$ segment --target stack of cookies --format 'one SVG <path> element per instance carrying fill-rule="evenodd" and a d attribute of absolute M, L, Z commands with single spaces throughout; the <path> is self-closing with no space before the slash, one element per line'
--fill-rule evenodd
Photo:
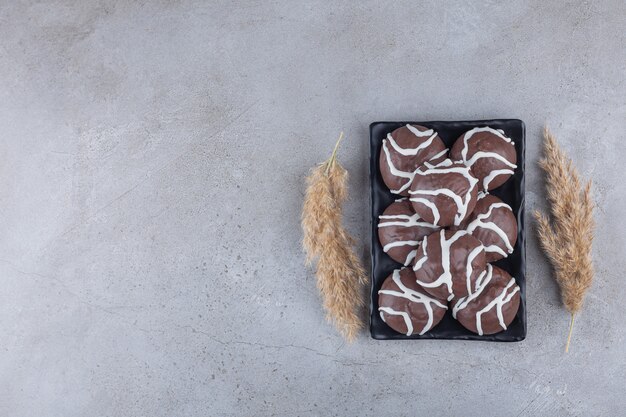
<path fill-rule="evenodd" d="M 508 256 L 513 252 L 517 237 L 517 221 L 510 206 L 489 192 L 505 183 L 515 172 L 517 159 L 513 141 L 502 131 L 486 127 L 477 127 L 462 134 L 448 151 L 435 130 L 408 124 L 389 133 L 383 141 L 379 165 L 382 178 L 388 188 L 400 197 L 379 216 L 378 235 L 385 254 L 405 267 L 395 270 L 383 283 L 378 293 L 378 310 L 383 321 L 394 330 L 407 336 L 426 333 L 438 324 L 449 308 L 457 321 L 467 329 L 480 335 L 493 334 L 505 330 L 516 316 L 520 302 L 520 289 L 513 277 L 492 263 Z"/>

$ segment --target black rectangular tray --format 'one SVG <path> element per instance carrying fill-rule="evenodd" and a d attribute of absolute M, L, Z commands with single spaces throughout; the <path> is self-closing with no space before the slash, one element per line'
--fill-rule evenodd
<path fill-rule="evenodd" d="M 525 182 L 524 176 L 525 164 L 525 124 L 519 119 L 495 119 L 493 120 L 463 121 L 401 122 L 375 122 L 370 125 L 370 169 L 371 197 L 372 280 L 370 312 L 370 331 L 373 338 L 382 340 L 391 339 L 443 339 L 476 340 L 506 342 L 520 341 L 525 338 L 527 328 L 526 323 L 525 280 L 526 264 L 524 214 Z M 502 186 L 490 192 L 510 205 L 517 219 L 518 225 L 518 236 L 514 251 L 510 256 L 495 263 L 515 277 L 520 288 L 521 297 L 520 306 L 516 317 L 505 331 L 492 335 L 477 335 L 464 328 L 452 316 L 449 309 L 441 322 L 430 331 L 422 335 L 407 336 L 396 332 L 383 322 L 378 312 L 378 290 L 387 276 L 402 265 L 394 261 L 384 252 L 379 242 L 377 230 L 378 217 L 398 196 L 391 193 L 382 180 L 379 168 L 379 156 L 383 140 L 390 132 L 408 123 L 421 125 L 436 130 L 448 148 L 465 132 L 475 127 L 488 126 L 497 129 L 501 129 L 514 141 L 517 154 L 517 168 L 514 175 Z"/>

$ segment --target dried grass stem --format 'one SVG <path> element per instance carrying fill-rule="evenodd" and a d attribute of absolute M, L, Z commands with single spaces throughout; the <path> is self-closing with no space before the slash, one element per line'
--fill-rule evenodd
<path fill-rule="evenodd" d="M 570 325 L 566 347 L 566 353 L 569 349 L 575 316 L 582 307 L 585 294 L 591 285 L 594 274 L 592 258 L 592 245 L 594 232 L 593 205 L 591 194 L 591 181 L 582 184 L 579 174 L 572 162 L 563 151 L 547 127 L 544 131 L 544 157 L 539 163 L 545 173 L 547 197 L 550 204 L 550 217 L 538 211 L 533 212 L 537 222 L 537 229 L 540 242 L 553 267 L 556 280 L 560 288 L 563 303 L 571 316 Z"/>
<path fill-rule="evenodd" d="M 329 159 L 313 169 L 308 177 L 301 221 L 303 232 L 303 245 L 306 255 L 305 262 L 309 265 L 316 261 L 316 273 L 317 285 L 327 317 L 337 328 L 347 341 L 353 341 L 364 324 L 359 313 L 364 304 L 362 288 L 366 281 L 365 271 L 353 248 L 354 240 L 342 226 L 342 203 L 347 199 L 347 171 L 337 162 L 337 152 L 343 136 L 342 132 Z"/>

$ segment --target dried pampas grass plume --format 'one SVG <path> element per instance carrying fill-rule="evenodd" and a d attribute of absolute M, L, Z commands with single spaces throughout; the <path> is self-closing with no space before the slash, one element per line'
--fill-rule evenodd
<path fill-rule="evenodd" d="M 317 259 L 316 271 L 317 285 L 321 295 L 328 320 L 333 322 L 344 338 L 351 343 L 364 325 L 359 313 L 363 304 L 362 287 L 366 281 L 366 273 L 353 248 L 354 241 L 342 226 L 342 203 L 347 199 L 347 171 L 337 162 L 337 151 L 343 136 L 342 132 L 330 158 L 313 169 L 307 179 L 307 186 L 302 213 L 301 222 L 304 234 L 303 245 L 306 255 L 306 264 L 310 265 Z"/>
<path fill-rule="evenodd" d="M 575 314 L 581 310 L 585 293 L 591 285 L 594 274 L 592 259 L 592 245 L 594 229 L 593 209 L 594 205 L 591 196 L 591 180 L 582 185 L 578 171 L 559 146 L 555 138 L 546 127 L 544 131 L 544 157 L 540 162 L 541 168 L 545 171 L 547 196 L 550 203 L 551 218 L 536 210 L 534 214 L 538 225 L 539 240 L 554 269 L 556 280 L 560 288 L 563 303 L 571 316 L 569 331 L 565 351 L 568 352 L 573 328 Z"/>

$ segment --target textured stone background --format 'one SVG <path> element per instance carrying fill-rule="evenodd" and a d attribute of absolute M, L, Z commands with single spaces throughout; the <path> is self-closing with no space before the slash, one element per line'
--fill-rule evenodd
<path fill-rule="evenodd" d="M 622 171 L 626 152 L 626 6 L 623 1 L 526 1 L 352 2 L 330 7 L 328 2 L 255 1 L 69 2 L 4 1 L 0 9 L 0 349 L 0 416 L 329 416 L 402 415 L 618 416 L 626 409 L 625 224 L 626 196 Z M 570 355 L 562 354 L 569 320 L 533 235 L 528 235 L 528 338 L 517 344 L 436 341 L 418 342 L 376 342 L 365 333 L 353 346 L 346 346 L 324 319 L 312 274 L 302 266 L 299 222 L 304 176 L 310 166 L 327 156 L 341 128 L 349 135 L 339 156 L 351 174 L 351 198 L 346 208 L 347 226 L 358 238 L 364 258 L 368 252 L 368 123 L 387 119 L 465 119 L 520 117 L 527 125 L 527 209 L 546 207 L 537 163 L 542 125 L 550 124 L 585 176 L 594 177 L 598 225 L 596 250 L 597 278 L 577 323 Z"/>

